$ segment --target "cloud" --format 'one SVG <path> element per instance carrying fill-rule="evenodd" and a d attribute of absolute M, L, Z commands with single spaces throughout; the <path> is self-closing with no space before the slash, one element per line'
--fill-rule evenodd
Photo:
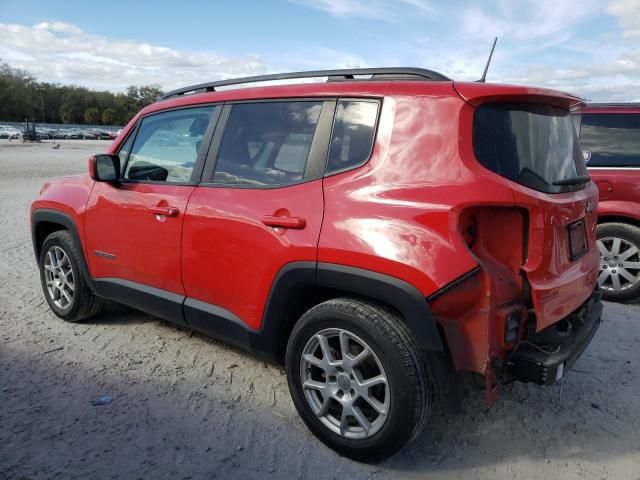
<path fill-rule="evenodd" d="M 228 57 L 214 53 L 195 53 L 177 50 L 161 46 L 88 34 L 77 26 L 60 22 L 43 22 L 32 26 L 9 24 L 0 24 L 0 57 L 15 67 L 26 70 L 42 81 L 77 84 L 97 89 L 123 90 L 130 85 L 158 84 L 167 89 L 212 80 L 265 73 L 268 68 L 257 54 L 240 57 Z"/>
<path fill-rule="evenodd" d="M 45 22 L 41 22 L 33 27 L 34 29 L 45 30 L 50 30 L 55 32 L 79 34 L 83 32 L 79 27 L 69 24 L 62 22 L 51 22 L 53 23 Z"/>
<path fill-rule="evenodd" d="M 323 0 L 289 0 L 290 2 L 320 10 L 337 17 L 357 17 L 388 21 L 396 21 L 399 19 L 398 12 L 398 8 L 407 7 L 415 12 L 426 14 L 434 13 L 435 11 L 430 2 L 426 0 Z"/>
<path fill-rule="evenodd" d="M 624 38 L 631 39 L 640 38 L 640 2 L 637 0 L 609 0 L 606 5 L 605 9 L 606 13 L 617 18 L 619 24 L 622 29 Z"/>
<path fill-rule="evenodd" d="M 525 42 L 554 39 L 558 43 L 568 40 L 575 25 L 598 10 L 598 4 L 593 0 L 526 0 L 517 2 L 510 2 L 500 1 L 487 8 L 484 2 L 485 8 L 480 8 L 477 3 L 462 10 L 463 33 L 469 37 L 490 38 L 496 36 L 518 42 Z"/>

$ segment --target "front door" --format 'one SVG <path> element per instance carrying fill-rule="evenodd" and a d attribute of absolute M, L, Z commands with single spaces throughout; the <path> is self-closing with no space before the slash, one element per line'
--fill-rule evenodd
<path fill-rule="evenodd" d="M 322 180 L 335 101 L 302 100 L 234 104 L 225 106 L 219 122 L 225 126 L 221 140 L 214 139 L 203 180 L 191 197 L 185 218 L 182 250 L 183 254 L 183 280 L 188 304 L 213 315 L 186 314 L 188 323 L 197 329 L 216 330 L 213 317 L 221 317 L 254 329 L 259 329 L 271 286 L 279 270 L 289 263 L 299 261 L 315 262 L 323 212 Z"/>
<path fill-rule="evenodd" d="M 180 259 L 181 232 L 188 201 L 201 172 L 204 147 L 211 133 L 217 107 L 206 106 L 171 110 L 145 116 L 118 152 L 124 167 L 121 182 L 117 184 L 99 182 L 95 184 L 87 207 L 85 225 L 86 249 L 92 275 L 96 279 L 109 279 L 128 282 L 128 287 L 137 288 L 147 286 L 184 296 L 181 278 Z"/>

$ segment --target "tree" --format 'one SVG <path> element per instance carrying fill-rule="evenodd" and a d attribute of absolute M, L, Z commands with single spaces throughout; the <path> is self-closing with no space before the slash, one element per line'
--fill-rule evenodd
<path fill-rule="evenodd" d="M 82 87 L 39 82 L 27 72 L 14 68 L 0 60 L 0 121 L 22 121 L 26 118 L 42 120 L 52 123 L 86 123 L 95 124 L 99 123 L 124 125 L 142 108 L 155 101 L 163 93 L 157 85 L 127 87 L 126 93 L 98 92 Z"/>
<path fill-rule="evenodd" d="M 62 122 L 66 124 L 71 123 L 73 115 L 73 105 L 72 105 L 68 103 L 63 103 L 65 104 L 62 104 L 59 110 L 59 116 L 62 121 Z"/>
<path fill-rule="evenodd" d="M 101 118 L 102 124 L 107 125 L 113 125 L 116 117 L 116 111 L 112 108 L 106 108 L 102 113 Z"/>
<path fill-rule="evenodd" d="M 92 125 L 94 125 L 98 123 L 99 117 L 99 112 L 97 108 L 93 107 L 90 107 L 85 110 L 84 115 L 84 119 L 85 123 Z"/>

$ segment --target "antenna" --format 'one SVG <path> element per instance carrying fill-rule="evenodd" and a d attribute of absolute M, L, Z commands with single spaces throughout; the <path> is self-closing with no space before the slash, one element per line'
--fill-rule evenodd
<path fill-rule="evenodd" d="M 495 37 L 494 40 L 487 62 L 485 66 L 484 71 L 482 76 L 477 82 L 485 83 L 488 70 L 494 51 L 498 38 L 499 37 Z"/>

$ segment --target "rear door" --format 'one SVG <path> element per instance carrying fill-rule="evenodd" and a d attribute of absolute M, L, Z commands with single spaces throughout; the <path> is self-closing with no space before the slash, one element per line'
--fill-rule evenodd
<path fill-rule="evenodd" d="M 118 152 L 123 166 L 122 181 L 117 184 L 97 182 L 93 188 L 86 212 L 85 229 L 86 248 L 92 275 L 97 279 L 125 280 L 130 287 L 148 286 L 183 295 L 180 266 L 180 252 L 182 225 L 188 201 L 201 174 L 206 150 L 202 145 L 208 145 L 219 106 L 200 107 L 176 109 L 153 114 L 143 118 Z"/>
<path fill-rule="evenodd" d="M 329 138 L 335 107 L 335 100 L 307 99 L 301 100 L 279 100 L 225 105 L 211 147 L 202 181 L 191 197 L 185 217 L 182 251 L 183 282 L 188 299 L 185 310 L 188 322 L 196 328 L 211 329 L 213 320 L 206 312 L 241 322 L 254 330 L 259 328 L 269 292 L 278 272 L 287 264 L 298 261 L 315 262 L 323 212 L 322 176 L 326 162 Z"/>

